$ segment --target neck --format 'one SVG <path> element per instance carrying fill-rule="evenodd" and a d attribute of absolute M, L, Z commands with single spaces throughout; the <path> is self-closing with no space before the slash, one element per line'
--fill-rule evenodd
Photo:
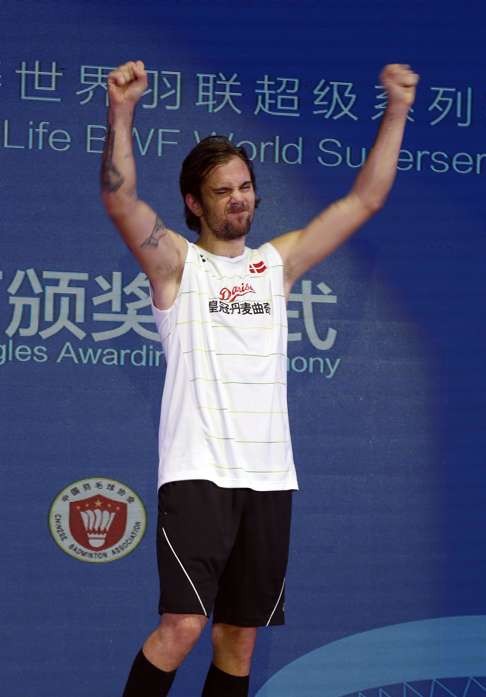
<path fill-rule="evenodd" d="M 244 252 L 245 246 L 246 236 L 231 240 L 222 240 L 216 237 L 211 233 L 202 231 L 199 238 L 195 244 L 208 252 L 219 256 L 234 257 L 240 256 Z"/>

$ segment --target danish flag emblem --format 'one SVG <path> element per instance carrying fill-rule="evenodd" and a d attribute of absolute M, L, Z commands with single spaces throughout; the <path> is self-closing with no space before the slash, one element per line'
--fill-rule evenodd
<path fill-rule="evenodd" d="M 260 261 L 249 265 L 249 269 L 250 273 L 255 274 L 259 274 L 265 272 L 267 268 L 263 260 Z"/>

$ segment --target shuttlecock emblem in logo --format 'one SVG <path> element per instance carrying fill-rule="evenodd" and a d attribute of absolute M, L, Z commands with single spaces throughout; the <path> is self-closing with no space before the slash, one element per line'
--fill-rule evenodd
<path fill-rule="evenodd" d="M 89 549 L 101 550 L 116 544 L 124 534 L 127 521 L 127 507 L 125 503 L 99 494 L 70 504 L 70 530 L 72 535 L 78 543 Z"/>
<path fill-rule="evenodd" d="M 88 509 L 84 511 L 79 511 L 88 537 L 89 544 L 91 547 L 98 548 L 105 544 L 107 535 L 116 513 L 105 510 L 96 509 L 92 510 Z"/>

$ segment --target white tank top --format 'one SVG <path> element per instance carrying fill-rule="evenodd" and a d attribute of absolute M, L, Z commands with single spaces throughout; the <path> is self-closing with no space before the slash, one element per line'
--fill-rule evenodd
<path fill-rule="evenodd" d="M 159 438 L 159 485 L 176 480 L 199 479 L 209 480 L 222 487 L 246 487 L 258 490 L 297 489 L 297 484 L 289 430 L 286 389 L 287 367 L 287 320 L 282 259 L 270 242 L 255 250 L 247 248 L 241 256 L 233 258 L 217 256 L 189 243 L 180 288 L 174 304 L 167 310 L 152 309 L 166 357 L 167 367 L 162 399 Z"/>

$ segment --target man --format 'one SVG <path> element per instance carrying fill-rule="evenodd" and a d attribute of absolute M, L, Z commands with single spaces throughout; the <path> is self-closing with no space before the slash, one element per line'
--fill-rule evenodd
<path fill-rule="evenodd" d="M 161 412 L 160 435 L 158 554 L 161 580 L 160 625 L 146 640 L 132 667 L 123 697 L 160 697 L 168 693 L 176 671 L 200 635 L 212 612 L 213 659 L 203 690 L 203 697 L 237 697 L 247 695 L 252 654 L 258 626 L 284 623 L 283 606 L 292 492 L 297 486 L 288 426 L 286 399 L 286 300 L 295 281 L 329 254 L 382 207 L 393 182 L 407 114 L 413 102 L 418 78 L 407 65 L 388 65 L 380 76 L 389 98 L 376 141 L 349 194 L 327 208 L 304 228 L 275 237 L 255 251 L 244 246 L 258 202 L 253 167 L 245 152 L 220 136 L 204 139 L 184 160 L 180 182 L 188 226 L 200 235 L 195 245 L 168 228 L 151 208 L 137 197 L 131 131 L 135 106 L 147 87 L 147 75 L 141 60 L 120 65 L 108 78 L 110 107 L 101 181 L 104 206 L 150 280 L 155 320 L 168 361 Z"/>

